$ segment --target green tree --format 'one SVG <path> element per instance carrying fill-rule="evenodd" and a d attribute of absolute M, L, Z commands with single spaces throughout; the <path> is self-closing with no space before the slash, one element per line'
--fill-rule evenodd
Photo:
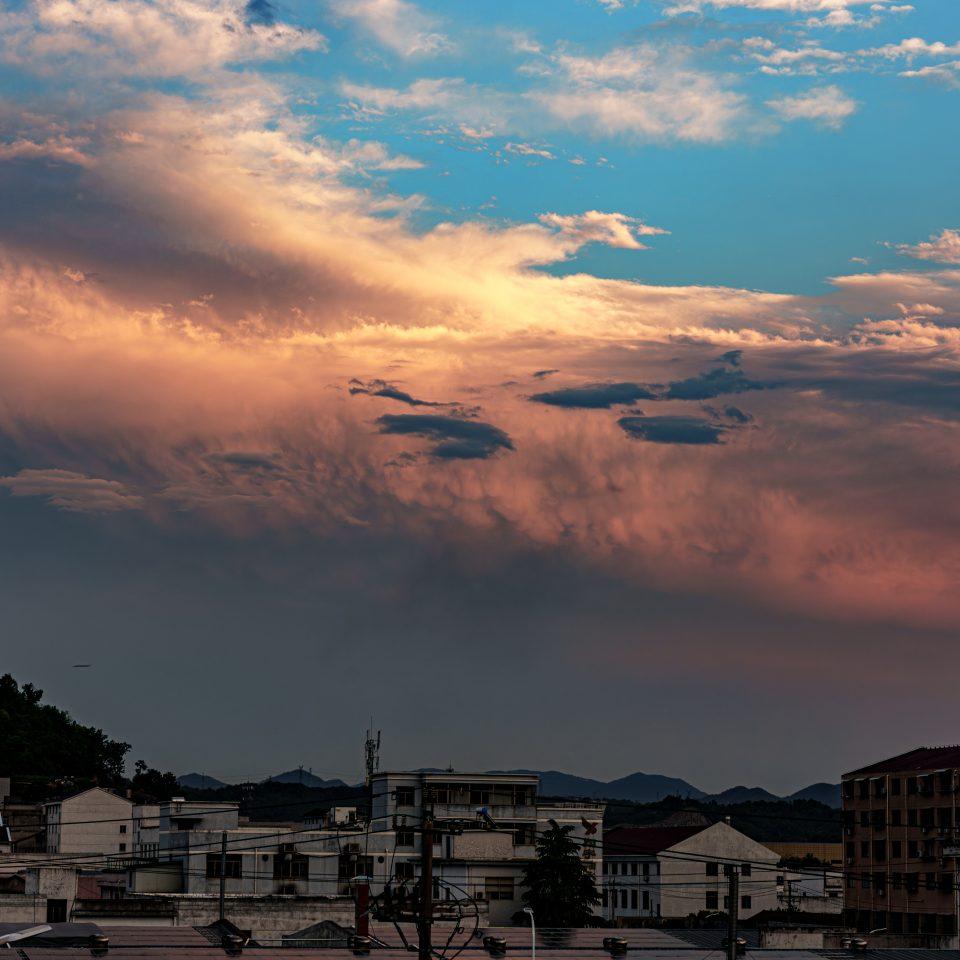
<path fill-rule="evenodd" d="M 525 868 L 522 882 L 526 889 L 522 899 L 533 910 L 536 922 L 544 927 L 577 927 L 585 925 L 593 916 L 591 908 L 601 902 L 594 879 L 580 855 L 581 845 L 570 836 L 573 827 L 554 824 L 537 839 L 536 849 L 537 857 Z"/>
<path fill-rule="evenodd" d="M 106 787 L 122 783 L 125 757 L 130 748 L 128 744 L 112 740 L 101 730 L 78 723 L 65 712 L 53 706 L 41 703 L 43 691 L 28 683 L 21 687 L 9 673 L 0 678 L 0 774 L 36 778 L 65 778 L 94 782 Z"/>

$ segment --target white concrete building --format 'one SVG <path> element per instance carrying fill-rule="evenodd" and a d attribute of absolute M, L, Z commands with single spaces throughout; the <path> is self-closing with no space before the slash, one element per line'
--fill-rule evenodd
<path fill-rule="evenodd" d="M 679 918 L 702 912 L 729 912 L 728 871 L 732 868 L 739 873 L 738 914 L 745 919 L 765 909 L 777 909 L 779 855 L 724 823 L 706 826 L 682 826 L 618 827 L 606 832 L 603 843 L 603 915 L 610 921 L 660 917 Z"/>
<path fill-rule="evenodd" d="M 44 804 L 47 854 L 70 854 L 89 853 L 130 858 L 134 850 L 133 821 L 133 805 L 131 801 L 101 788 L 95 787 L 64 799 Z"/>
<path fill-rule="evenodd" d="M 160 806 L 156 804 L 135 804 L 132 809 L 133 829 L 133 850 L 135 858 L 139 861 L 155 860 L 159 854 L 159 840 Z"/>

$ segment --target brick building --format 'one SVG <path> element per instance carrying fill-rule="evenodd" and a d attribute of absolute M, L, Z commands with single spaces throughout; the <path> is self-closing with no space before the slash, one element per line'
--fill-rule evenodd
<path fill-rule="evenodd" d="M 960 798 L 960 746 L 917 749 L 845 774 L 842 778 L 844 861 L 844 914 L 846 923 L 862 931 L 885 929 L 888 933 L 957 935 L 958 900 L 956 874 L 960 861 L 960 817 L 957 809 Z"/>

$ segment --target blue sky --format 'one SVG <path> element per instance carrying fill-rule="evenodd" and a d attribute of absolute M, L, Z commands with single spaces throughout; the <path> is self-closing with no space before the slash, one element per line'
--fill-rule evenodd
<path fill-rule="evenodd" d="M 882 244 L 918 242 L 957 219 L 960 128 L 949 120 L 956 113 L 956 81 L 901 77 L 903 71 L 950 61 L 958 56 L 895 58 L 856 55 L 910 37 L 956 44 L 960 18 L 950 0 L 930 0 L 909 11 L 871 14 L 868 7 L 853 7 L 858 22 L 848 27 L 809 26 L 813 13 L 732 9 L 664 17 L 662 3 L 643 0 L 609 11 L 589 0 L 486 4 L 466 11 L 460 4 L 424 3 L 418 7 L 448 43 L 435 51 L 406 56 L 386 47 L 353 19 L 333 16 L 314 5 L 282 8 L 297 23 L 312 23 L 331 39 L 329 52 L 300 55 L 294 67 L 321 127 L 342 137 L 372 135 L 425 164 L 424 169 L 391 174 L 388 180 L 401 193 L 421 193 L 427 199 L 417 217 L 422 224 L 481 216 L 526 222 L 547 211 L 575 213 L 587 202 L 602 210 L 617 210 L 670 230 L 645 253 L 590 247 L 557 271 L 582 269 L 608 276 L 666 283 L 712 283 L 808 293 L 822 291 L 824 278 L 850 271 L 852 257 L 868 259 L 872 267 L 895 266 L 899 258 Z M 421 79 L 461 79 L 474 86 L 475 101 L 495 94 L 520 97 L 538 84 L 528 71 L 558 51 L 593 58 L 640 45 L 665 53 L 682 47 L 685 64 L 714 76 L 745 99 L 746 116 L 715 142 L 633 131 L 610 134 L 550 123 L 538 128 L 528 142 L 557 159 L 505 153 L 506 143 L 526 142 L 521 130 L 505 126 L 500 134 L 473 143 L 457 135 L 463 114 L 454 109 L 397 109 L 360 121 L 344 112 L 343 82 L 402 89 Z M 744 41 L 760 37 L 787 51 L 813 46 L 850 55 L 850 65 L 798 75 L 769 75 L 745 52 Z M 832 85 L 855 102 L 853 113 L 835 126 L 808 120 L 784 121 L 765 103 Z M 514 50 L 518 36 L 542 47 L 542 54 Z"/>

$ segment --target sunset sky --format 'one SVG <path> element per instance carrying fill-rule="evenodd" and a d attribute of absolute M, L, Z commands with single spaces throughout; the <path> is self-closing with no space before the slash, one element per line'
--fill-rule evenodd
<path fill-rule="evenodd" d="M 681 776 L 708 790 L 743 782 L 786 792 L 913 746 L 957 741 L 960 598 L 960 14 L 955 0 L 280 0 L 15 0 L 0 9 L 0 559 L 4 669 L 122 740 L 153 765 L 229 778 L 263 776 L 301 763 L 323 774 L 357 777 L 368 718 L 384 729 L 386 765 L 559 769 L 607 779 L 637 770 Z"/>

